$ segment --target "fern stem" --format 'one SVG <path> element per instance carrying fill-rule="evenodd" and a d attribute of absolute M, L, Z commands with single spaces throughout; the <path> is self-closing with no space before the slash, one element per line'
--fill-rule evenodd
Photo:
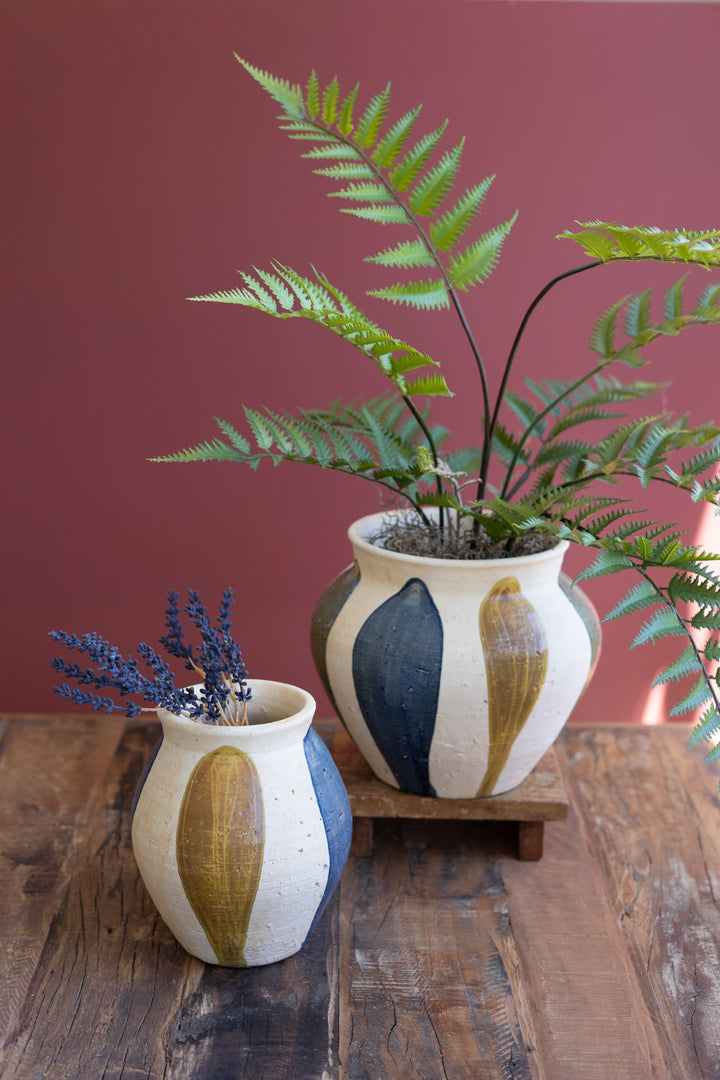
<path fill-rule="evenodd" d="M 591 262 L 561 273 L 544 286 L 531 303 L 525 313 L 516 334 L 507 359 L 491 420 L 487 432 L 487 445 L 485 449 L 478 486 L 477 501 L 484 499 L 487 484 L 490 459 L 490 449 L 516 354 L 531 316 L 539 304 L 555 285 L 570 277 L 606 264 L 601 260 Z M 517 452 L 508 470 L 507 481 L 515 466 L 517 459 Z"/>
<path fill-rule="evenodd" d="M 436 445 L 431 432 L 424 418 L 408 395 L 402 394 L 403 400 L 423 432 L 427 440 L 429 449 L 432 456 L 434 465 L 437 468 L 439 461 Z M 438 519 L 441 532 L 444 527 L 444 509 L 441 504 L 438 508 Z M 436 478 L 436 486 L 439 497 L 444 494 L 442 480 L 439 474 Z"/>
<path fill-rule="evenodd" d="M 437 251 L 417 217 L 364 149 L 342 134 L 306 115 L 306 122 L 312 123 L 318 130 L 331 133 L 334 139 L 339 140 L 359 154 L 366 165 L 387 192 L 393 202 L 401 208 L 409 223 L 415 230 L 432 259 L 440 274 L 449 298 L 453 305 L 471 349 L 481 381 L 483 404 L 484 429 L 483 446 L 483 462 L 487 473 L 492 435 L 490 424 L 490 397 L 486 371 L 479 349 L 455 289 L 451 282 Z M 413 406 L 409 397 L 403 395 L 403 399 L 428 440 L 435 464 L 438 459 L 430 433 L 419 413 Z M 439 507 L 439 517 L 441 528 L 443 521 L 443 508 Z M 442 493 L 442 482 L 438 476 L 438 493 Z"/>
<path fill-rule="evenodd" d="M 502 499 L 512 499 L 534 470 L 534 464 L 530 462 L 508 493 L 508 487 L 512 473 L 516 466 L 519 455 L 535 427 L 563 401 L 585 383 L 600 373 L 607 366 L 610 361 L 605 361 L 571 385 L 565 393 L 548 404 L 546 408 L 540 412 L 533 422 L 525 431 L 519 442 L 507 471 L 501 493 Z M 540 453 L 550 440 L 551 436 L 546 440 L 541 440 Z"/>
<path fill-rule="evenodd" d="M 713 701 L 716 712 L 720 715 L 720 698 L 713 680 L 704 663 L 702 651 L 697 644 L 689 628 L 689 621 L 684 619 L 673 602 L 666 594 L 662 587 L 656 584 L 643 566 L 635 565 L 634 568 L 652 588 L 665 605 L 671 609 L 685 633 L 700 667 L 705 682 Z"/>

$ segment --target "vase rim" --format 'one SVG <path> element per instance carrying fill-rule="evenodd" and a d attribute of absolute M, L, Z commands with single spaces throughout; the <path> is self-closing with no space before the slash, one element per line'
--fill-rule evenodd
<path fill-rule="evenodd" d="M 414 566 L 430 567 L 434 566 L 475 567 L 510 567 L 518 565 L 536 564 L 556 559 L 563 556 L 570 546 L 568 540 L 560 540 L 552 547 L 540 552 L 505 558 L 477 559 L 458 559 L 421 556 L 389 550 L 368 540 L 366 534 L 379 525 L 382 520 L 399 511 L 381 511 L 358 519 L 349 526 L 347 534 L 351 542 L 364 550 L 392 560 L 409 562 Z"/>
<path fill-rule="evenodd" d="M 239 737 L 249 740 L 262 740 L 269 731 L 277 732 L 303 725 L 309 726 L 316 708 L 315 698 L 307 691 L 292 684 L 271 680 L 249 678 L 247 683 L 253 692 L 249 707 L 264 705 L 265 711 L 283 713 L 275 719 L 262 719 L 242 725 L 230 725 L 206 723 L 200 719 L 159 708 L 155 710 L 159 719 L 180 729 L 202 732 L 210 738 L 226 738 L 233 733 L 242 733 Z M 183 688 L 199 690 L 203 684 L 196 683 Z M 273 704 L 268 704 L 268 695 L 274 697 Z M 255 691 L 262 692 L 264 697 L 255 697 Z M 287 707 L 282 708 L 282 702 L 288 702 Z M 295 697 L 295 704 L 290 702 Z"/>

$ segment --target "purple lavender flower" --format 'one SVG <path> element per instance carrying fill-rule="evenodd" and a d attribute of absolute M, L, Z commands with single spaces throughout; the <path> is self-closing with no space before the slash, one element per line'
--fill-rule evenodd
<path fill-rule="evenodd" d="M 52 688 L 63 698 L 98 711 L 124 711 L 129 718 L 137 715 L 144 707 L 132 699 L 137 696 L 151 708 L 162 708 L 213 724 L 236 724 L 246 722 L 246 703 L 251 699 L 251 689 L 247 685 L 248 673 L 244 665 L 240 648 L 231 635 L 234 590 L 226 589 L 222 595 L 216 627 L 212 625 L 196 590 L 189 590 L 189 599 L 184 610 L 199 634 L 200 644 L 196 653 L 186 641 L 180 618 L 178 593 L 172 589 L 168 597 L 165 622 L 168 633 L 159 639 L 168 655 L 184 660 L 186 669 L 197 672 L 204 682 L 199 697 L 193 688 L 178 688 L 168 663 L 146 642 L 139 643 L 138 652 L 152 676 L 141 673 L 137 659 L 123 656 L 120 650 L 94 632 L 80 636 L 62 631 L 52 631 L 49 636 L 72 650 L 87 654 L 94 667 L 85 667 L 57 656 L 49 660 L 52 668 L 79 684 L 73 688 L 68 681 Z M 124 700 L 118 704 L 113 698 L 80 688 L 91 685 L 96 690 L 114 690 Z"/>

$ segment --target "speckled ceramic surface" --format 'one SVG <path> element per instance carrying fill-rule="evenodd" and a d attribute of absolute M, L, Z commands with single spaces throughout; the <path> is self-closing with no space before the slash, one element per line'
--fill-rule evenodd
<path fill-rule="evenodd" d="M 418 558 L 387 551 L 369 543 L 384 515 L 373 515 L 357 522 L 348 530 L 356 561 L 334 581 L 317 604 L 312 627 L 313 655 L 320 674 L 340 717 L 376 775 L 388 784 L 419 795 L 460 798 L 488 796 L 512 789 L 529 774 L 563 728 L 591 674 L 599 644 L 599 620 L 586 596 L 560 576 L 567 543 L 537 555 L 500 560 L 466 561 Z"/>
<path fill-rule="evenodd" d="M 341 876 L 349 850 L 352 822 L 347 794 L 327 748 L 310 725 L 315 707 L 313 697 L 297 687 L 261 680 L 249 680 L 254 694 L 248 710 L 249 725 L 234 728 L 207 725 L 158 709 L 164 736 L 140 783 L 135 802 L 132 829 L 133 848 L 141 876 L 164 921 L 187 952 L 209 963 L 238 967 L 271 963 L 297 952 L 309 936 Z"/>

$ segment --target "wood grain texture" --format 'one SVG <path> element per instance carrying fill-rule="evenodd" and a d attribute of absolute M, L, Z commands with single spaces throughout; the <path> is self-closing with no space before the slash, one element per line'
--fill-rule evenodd
<path fill-rule="evenodd" d="M 568 803 L 562 778 L 556 762 L 554 748 L 547 752 L 527 779 L 512 791 L 485 798 L 453 799 L 418 796 L 399 791 L 378 780 L 346 732 L 340 731 L 334 735 L 332 745 L 333 755 L 347 788 L 354 818 L 451 819 L 461 820 L 536 821 L 563 820 L 567 815 Z"/>
<path fill-rule="evenodd" d="M 130 847 L 129 810 L 135 783 L 158 734 L 156 723 L 98 718 L 8 718 L 0 735 L 0 832 L 2 1080 L 364 1080 L 511 1080 L 720 1080 L 720 801 L 716 791 L 719 775 L 686 749 L 687 732 L 664 728 L 567 728 L 555 751 L 570 803 L 568 819 L 546 824 L 544 858 L 535 863 L 515 859 L 513 830 L 499 822 L 387 819 L 377 824 L 372 856 L 350 859 L 340 886 L 303 951 L 279 964 L 241 971 L 207 966 L 187 956 L 164 927 L 140 882 Z"/>

